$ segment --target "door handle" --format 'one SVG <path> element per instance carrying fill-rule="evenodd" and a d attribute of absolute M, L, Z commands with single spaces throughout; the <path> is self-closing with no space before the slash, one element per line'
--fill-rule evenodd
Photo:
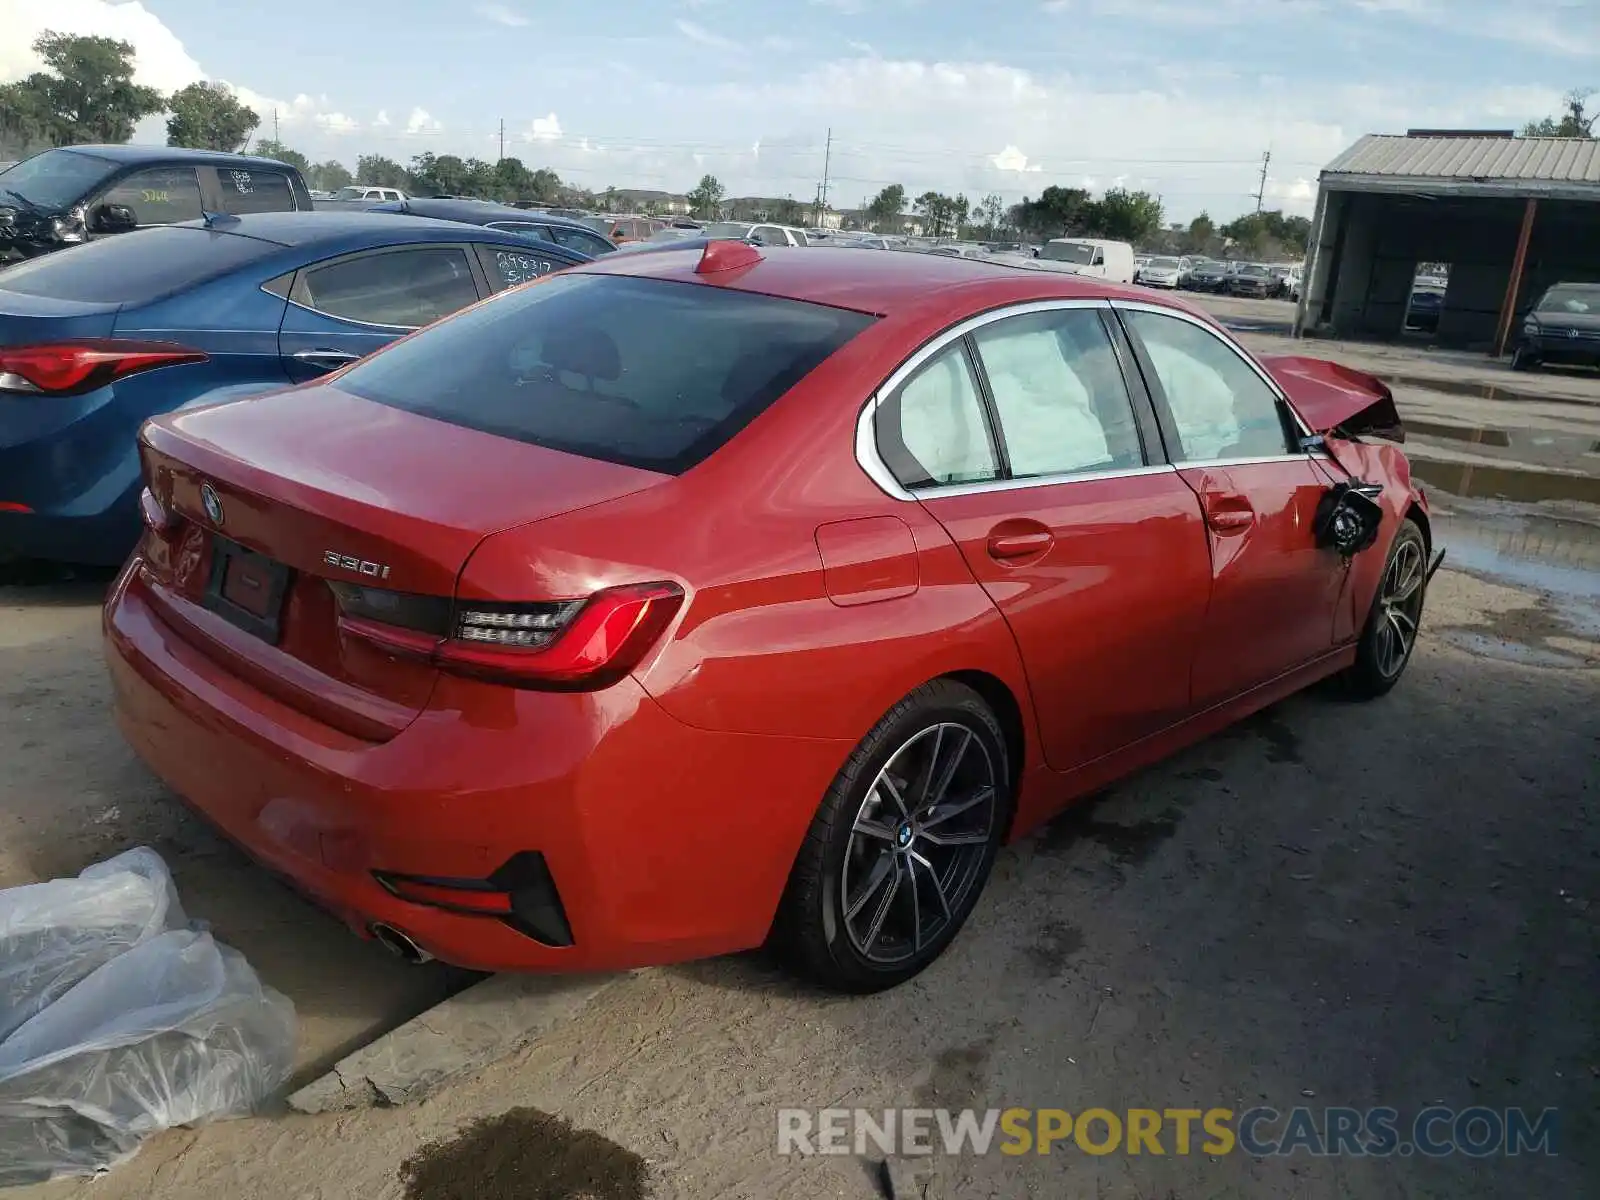
<path fill-rule="evenodd" d="M 347 351 L 332 349 L 312 349 L 293 353 L 291 357 L 296 361 L 311 366 L 331 370 L 358 360 L 361 356 Z"/>
<path fill-rule="evenodd" d="M 1047 531 L 1036 531 L 990 535 L 987 541 L 987 550 L 991 557 L 1000 560 L 1018 559 L 1039 555 L 1049 549 L 1053 542 L 1053 535 Z"/>
<path fill-rule="evenodd" d="M 1210 509 L 1207 514 L 1207 523 L 1214 532 L 1225 534 L 1242 532 L 1254 524 L 1254 512 L 1247 508 L 1235 509 Z"/>

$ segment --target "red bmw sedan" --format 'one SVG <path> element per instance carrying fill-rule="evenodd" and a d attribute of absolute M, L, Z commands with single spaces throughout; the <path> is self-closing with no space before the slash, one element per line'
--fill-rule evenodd
<path fill-rule="evenodd" d="M 1207 317 L 1175 301 L 1089 279 L 923 255 L 710 245 L 601 260 L 482 302 L 309 387 L 160 417 L 142 430 L 144 537 L 109 594 L 103 621 L 119 719 L 130 744 L 173 789 L 264 864 L 392 950 L 486 970 L 592 970 L 639 966 L 773 944 L 805 975 L 834 988 L 869 992 L 909 979 L 946 949 L 977 902 L 998 850 L 1082 795 L 1328 675 L 1371 697 L 1395 685 L 1413 649 L 1434 553 L 1424 495 L 1411 479 L 1392 398 L 1379 380 L 1305 357 L 1253 358 Z"/>

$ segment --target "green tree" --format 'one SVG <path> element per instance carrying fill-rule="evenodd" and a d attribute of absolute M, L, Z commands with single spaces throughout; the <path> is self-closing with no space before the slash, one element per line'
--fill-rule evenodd
<path fill-rule="evenodd" d="M 1594 128 L 1600 113 L 1589 114 L 1586 110 L 1587 101 L 1594 95 L 1594 89 L 1572 89 L 1563 98 L 1565 110 L 1559 118 L 1546 117 L 1539 121 L 1530 123 L 1523 128 L 1523 136 L 1534 137 L 1555 137 L 1590 138 L 1594 136 Z"/>
<path fill-rule="evenodd" d="M 309 186 L 325 191 L 334 192 L 355 182 L 355 178 L 349 169 L 336 160 L 329 160 L 322 163 L 313 165 L 308 172 L 304 172 Z"/>
<path fill-rule="evenodd" d="M 241 102 L 227 85 L 213 81 L 200 81 L 174 92 L 167 102 L 169 115 L 167 123 L 168 145 L 236 153 L 259 124 L 259 115 Z"/>
<path fill-rule="evenodd" d="M 726 193 L 724 186 L 714 175 L 706 174 L 687 195 L 692 211 L 696 216 L 713 218 L 717 216 Z"/>
<path fill-rule="evenodd" d="M 1037 201 L 1031 201 L 1025 198 L 1017 208 L 1014 223 L 1021 232 L 1044 238 L 1058 237 L 1082 231 L 1091 202 L 1087 191 L 1083 189 L 1051 186 L 1044 189 Z"/>
<path fill-rule="evenodd" d="M 356 182 L 369 185 L 415 190 L 415 184 L 409 172 L 398 162 L 380 155 L 363 155 L 358 157 L 356 172 Z"/>
<path fill-rule="evenodd" d="M 974 220 L 980 224 L 986 235 L 992 238 L 999 236 L 1002 230 L 1005 210 L 1001 197 L 997 194 L 992 193 L 985 196 L 974 208 Z"/>
<path fill-rule="evenodd" d="M 85 143 L 121 143 L 129 140 L 138 121 L 163 110 L 166 101 L 158 90 L 133 83 L 135 49 L 131 43 L 106 37 L 69 35 L 46 30 L 31 45 L 48 69 L 0 88 L 0 124 L 14 124 L 55 146 Z"/>
<path fill-rule="evenodd" d="M 477 159 L 466 161 L 455 155 L 435 155 L 430 151 L 412 157 L 410 173 L 415 191 L 422 195 L 455 195 L 468 193 L 473 182 L 486 187 L 493 168 Z M 362 183 L 374 182 L 363 178 Z"/>
<path fill-rule="evenodd" d="M 312 165 L 305 155 L 288 147 L 280 141 L 269 139 L 257 140 L 252 149 L 252 153 L 279 161 L 296 168 L 309 179 L 312 169 Z"/>
<path fill-rule="evenodd" d="M 883 188 L 875 198 L 867 205 L 866 211 L 870 224 L 874 231 L 881 232 L 900 233 L 902 225 L 901 217 L 906 205 L 906 196 L 904 187 L 899 184 L 892 184 Z"/>
<path fill-rule="evenodd" d="M 1221 227 L 1220 234 L 1232 241 L 1243 256 L 1254 258 L 1303 257 L 1307 250 L 1311 228 L 1309 219 L 1297 216 L 1287 216 L 1277 209 L 1247 214 Z"/>
<path fill-rule="evenodd" d="M 806 213 L 805 206 L 790 196 L 776 202 L 773 208 L 771 219 L 780 224 L 798 226 L 804 221 Z"/>
<path fill-rule="evenodd" d="M 1136 243 L 1142 241 L 1161 228 L 1162 206 L 1159 200 L 1145 192 L 1134 192 L 1119 188 L 1108 189 L 1101 201 L 1095 203 L 1089 215 L 1090 228 L 1105 238 Z"/>
<path fill-rule="evenodd" d="M 1184 240 L 1186 249 L 1191 253 L 1202 254 L 1207 252 L 1216 235 L 1216 226 L 1207 211 L 1203 211 L 1189 223 Z"/>

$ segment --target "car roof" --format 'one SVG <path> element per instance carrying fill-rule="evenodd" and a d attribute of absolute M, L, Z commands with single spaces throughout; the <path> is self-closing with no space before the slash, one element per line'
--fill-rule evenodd
<path fill-rule="evenodd" d="M 288 167 L 283 162 L 265 157 L 187 148 L 143 145 L 91 144 L 75 144 L 58 148 L 120 163 L 183 161 L 199 164 L 228 165 L 238 166 L 242 165 Z"/>
<path fill-rule="evenodd" d="M 460 222 L 396 213 L 301 211 L 246 214 L 217 221 L 213 227 L 218 231 L 257 239 L 290 248 L 304 248 L 335 242 L 355 250 L 366 244 L 381 245 L 395 239 L 397 234 L 405 234 L 404 241 L 462 241 L 466 236 Z M 530 245 L 527 236 L 479 227 L 471 240 L 496 240 L 511 245 Z M 179 223 L 174 228 L 206 228 L 205 220 Z"/>
<path fill-rule="evenodd" d="M 412 197 L 406 200 L 388 203 L 382 210 L 385 214 L 411 214 L 436 220 L 441 219 L 482 225 L 490 221 L 509 220 L 581 229 L 594 234 L 593 226 L 572 218 L 483 201 L 419 198 Z"/>
<path fill-rule="evenodd" d="M 711 285 L 888 316 L 955 299 L 952 292 L 960 292 L 963 304 L 975 312 L 989 306 L 1037 299 L 1114 298 L 1149 300 L 1147 291 L 1064 273 L 1034 270 L 985 260 L 942 255 L 899 252 L 866 255 L 843 247 L 763 247 L 760 261 L 747 268 L 707 276 L 695 273 L 703 249 L 665 244 L 657 251 L 608 255 L 576 270 Z"/>

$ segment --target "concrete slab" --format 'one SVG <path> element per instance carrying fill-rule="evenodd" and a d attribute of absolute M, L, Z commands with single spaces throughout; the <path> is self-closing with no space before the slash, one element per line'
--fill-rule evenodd
<path fill-rule="evenodd" d="M 415 1103 L 459 1076 L 488 1065 L 515 1052 L 537 1038 L 576 1018 L 596 997 L 627 974 L 600 976 L 557 977 L 528 975 L 496 975 L 453 996 L 339 1061 L 331 1071 L 292 1094 L 287 1103 L 296 1111 L 309 1114 Z"/>

